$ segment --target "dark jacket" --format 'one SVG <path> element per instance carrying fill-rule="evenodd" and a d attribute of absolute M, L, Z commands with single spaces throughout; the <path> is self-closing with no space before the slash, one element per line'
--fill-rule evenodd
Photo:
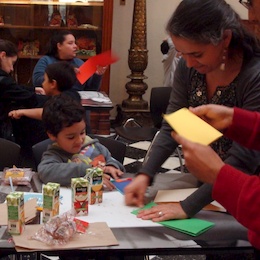
<path fill-rule="evenodd" d="M 27 118 L 23 118 L 19 120 L 12 120 L 8 117 L 8 113 L 13 110 L 23 108 L 29 108 L 42 107 L 47 99 L 47 97 L 43 95 L 36 95 L 34 87 L 24 86 L 17 84 L 13 78 L 8 74 L 4 71 L 0 69 L 0 137 L 5 137 L 4 131 L 6 124 L 10 125 L 10 121 L 13 127 L 14 135 L 16 136 L 15 140 L 21 145 L 26 144 L 30 145 L 42 139 L 47 137 L 40 121 Z M 26 142 L 34 139 L 34 136 L 38 136 L 38 134 L 42 136 L 43 134 L 43 137 L 38 138 L 30 143 Z M 36 131 L 36 135 L 31 132 Z"/>
<path fill-rule="evenodd" d="M 36 107 L 38 103 L 36 95 L 34 89 L 34 87 L 27 87 L 19 85 L 18 85 L 12 77 L 2 70 L 0 68 L 0 119 L 1 121 L 7 118 L 8 116 L 8 112 L 15 109 L 24 108 L 31 108 Z"/>

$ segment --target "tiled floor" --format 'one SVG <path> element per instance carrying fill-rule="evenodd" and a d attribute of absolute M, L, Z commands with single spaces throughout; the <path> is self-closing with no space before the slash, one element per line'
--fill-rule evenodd
<path fill-rule="evenodd" d="M 127 173 L 137 173 L 141 166 L 147 151 L 150 145 L 150 141 L 144 141 L 132 143 L 128 141 L 119 138 L 119 140 L 124 142 L 127 143 L 127 147 L 126 152 L 124 163 L 125 168 Z M 169 171 L 180 172 L 180 162 L 177 153 L 176 153 L 166 160 L 159 170 L 159 172 L 167 172 Z"/>

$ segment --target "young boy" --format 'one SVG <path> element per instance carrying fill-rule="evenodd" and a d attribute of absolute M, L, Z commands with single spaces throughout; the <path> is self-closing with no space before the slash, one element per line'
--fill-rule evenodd
<path fill-rule="evenodd" d="M 81 101 L 80 96 L 77 91 L 72 88 L 76 81 L 76 75 L 74 67 L 69 63 L 65 61 L 61 61 L 48 65 L 44 74 L 44 80 L 42 84 L 43 89 L 45 94 L 50 97 L 57 95 L 62 94 L 70 96 L 79 102 Z M 43 108 L 33 108 L 31 109 L 20 109 L 9 112 L 9 116 L 15 119 L 19 119 L 24 116 L 35 119 L 41 120 Z"/>
<path fill-rule="evenodd" d="M 64 186 L 68 186 L 71 182 L 71 178 L 85 176 L 87 168 L 98 166 L 102 168 L 104 172 L 104 183 L 109 189 L 113 189 L 114 185 L 109 181 L 111 176 L 116 179 L 123 175 L 124 168 L 122 164 L 113 158 L 107 148 L 99 143 L 98 139 L 92 139 L 86 135 L 85 129 L 86 127 L 86 120 L 85 109 L 77 102 L 70 97 L 63 95 L 58 95 L 46 102 L 43 111 L 42 119 L 49 137 L 54 142 L 43 155 L 42 160 L 38 166 L 38 173 L 43 183 L 52 182 L 57 182 Z"/>

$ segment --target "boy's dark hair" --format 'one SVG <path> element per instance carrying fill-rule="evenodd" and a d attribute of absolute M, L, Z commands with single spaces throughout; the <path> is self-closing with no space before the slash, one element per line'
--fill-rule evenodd
<path fill-rule="evenodd" d="M 70 97 L 66 95 L 61 94 L 53 97 L 45 103 L 43 110 L 42 118 L 46 131 L 51 134 L 57 136 L 65 127 L 69 127 L 76 123 L 81 122 L 83 119 L 86 123 L 86 113 L 84 107 L 76 101 Z"/>
<path fill-rule="evenodd" d="M 55 80 L 56 80 L 57 84 L 57 87 L 60 92 L 71 89 L 72 87 L 76 82 L 76 74 L 74 68 L 71 64 L 66 61 L 60 61 L 55 63 L 47 65 L 45 72 L 47 75 L 50 81 Z"/>
<path fill-rule="evenodd" d="M 167 40 L 164 40 L 161 44 L 161 46 L 160 46 L 162 54 L 164 54 L 164 55 L 168 53 L 169 49 L 170 48 L 168 43 Z"/>

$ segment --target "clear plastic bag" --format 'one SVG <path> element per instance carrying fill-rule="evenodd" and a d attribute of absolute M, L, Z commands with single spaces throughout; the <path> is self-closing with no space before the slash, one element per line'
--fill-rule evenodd
<path fill-rule="evenodd" d="M 52 218 L 35 233 L 31 238 L 32 239 L 40 241 L 48 245 L 54 246 L 57 245 L 62 245 L 67 243 L 73 236 L 76 232 L 76 223 L 74 222 L 74 218 L 76 214 L 75 210 L 71 210 L 61 215 L 55 216 Z"/>
<path fill-rule="evenodd" d="M 11 168 L 5 168 L 3 172 L 3 175 L 2 180 L 4 184 L 9 185 L 10 185 L 10 177 L 12 180 L 12 184 L 15 185 L 24 185 L 29 186 L 33 175 L 35 172 L 30 168 L 18 168 L 15 167 Z"/>

